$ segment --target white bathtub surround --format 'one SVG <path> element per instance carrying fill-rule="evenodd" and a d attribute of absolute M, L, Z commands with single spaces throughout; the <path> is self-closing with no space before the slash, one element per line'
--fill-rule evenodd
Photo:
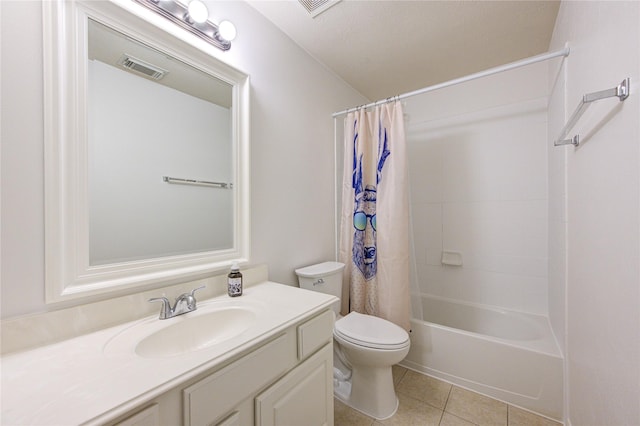
<path fill-rule="evenodd" d="M 548 299 L 547 116 L 548 62 L 542 62 L 407 99 L 406 111 L 411 116 L 407 128 L 410 162 L 412 223 L 414 248 L 416 293 L 420 301 L 414 301 L 414 315 L 425 315 L 412 320 L 412 349 L 403 363 L 408 367 L 556 419 L 562 419 L 563 372 L 561 355 L 548 321 Z M 451 260 L 451 252 L 461 253 L 460 258 Z"/>
<path fill-rule="evenodd" d="M 547 314 L 547 163 L 546 123 L 547 63 L 543 62 L 428 93 L 408 99 L 405 111 L 411 116 L 407 126 L 412 213 L 416 267 L 420 292 L 469 302 L 498 306 L 508 309 L 543 315 Z M 459 266 L 442 265 L 443 251 L 463 253 L 463 264 Z"/>
<path fill-rule="evenodd" d="M 546 317 L 504 310 L 476 304 L 463 303 L 423 294 L 422 299 L 424 320 L 412 319 L 411 349 L 402 365 L 517 406 L 536 412 L 557 420 L 562 420 L 563 370 L 563 360 Z"/>
<path fill-rule="evenodd" d="M 91 332 L 159 313 L 160 305 L 147 302 L 149 298 L 165 295 L 170 299 L 205 284 L 205 289 L 200 290 L 197 295 L 198 300 L 203 300 L 226 293 L 226 273 L 213 277 L 156 289 L 110 299 L 52 311 L 11 318 L 0 322 L 0 330 L 2 337 L 1 353 L 5 354 L 37 347 L 72 338 Z M 249 286 L 268 280 L 268 269 L 265 264 L 243 269 L 244 286 Z"/>
<path fill-rule="evenodd" d="M 247 288 L 242 297 L 233 300 L 234 304 L 245 302 L 261 307 L 256 312 L 255 323 L 244 332 L 212 346 L 182 355 L 159 358 L 143 358 L 134 354 L 133 349 L 117 339 L 133 325 L 148 322 L 158 326 L 170 325 L 172 320 L 161 321 L 153 316 L 134 323 L 128 323 L 50 345 L 2 357 L 2 422 L 8 424 L 105 424 L 134 409 L 159 397 L 175 387 L 215 367 L 238 357 L 259 343 L 273 339 L 301 319 L 322 311 L 330 315 L 328 308 L 336 300 L 332 296 L 300 290 L 294 287 L 267 282 Z M 230 300 L 227 295 L 201 302 L 203 310 L 208 305 Z M 226 396 L 217 396 L 217 402 Z M 330 331 L 326 337 L 330 343 Z M 181 418 L 179 407 L 177 415 Z"/>
<path fill-rule="evenodd" d="M 397 101 L 377 106 L 370 112 L 362 109 L 349 113 L 344 120 L 344 165 L 342 179 L 342 203 L 339 260 L 345 264 L 344 282 L 349 288 L 349 305 L 344 299 L 342 312 L 346 314 L 348 305 L 350 310 L 387 319 L 408 331 L 410 318 L 409 279 L 409 211 L 407 157 L 402 104 Z"/>

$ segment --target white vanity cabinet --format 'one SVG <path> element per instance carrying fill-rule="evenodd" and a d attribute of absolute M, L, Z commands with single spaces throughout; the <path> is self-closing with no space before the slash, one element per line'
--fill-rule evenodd
<path fill-rule="evenodd" d="M 213 369 L 187 382 L 113 423 L 117 425 L 149 424 L 132 422 L 150 407 L 158 407 L 159 412 L 154 419 L 159 424 L 179 424 L 195 426 L 241 426 L 260 425 L 265 426 L 278 425 L 333 426 L 333 384 L 332 335 L 334 316 L 332 311 L 325 310 L 301 320 L 296 324 L 260 343 L 241 356 L 221 368 Z"/>
<path fill-rule="evenodd" d="M 225 293 L 200 303 L 199 311 L 165 321 L 158 320 L 156 315 L 124 323 L 66 340 L 1 356 L 2 400 L 0 415 L 3 424 L 28 425 L 50 424 L 95 426 L 268 425 L 316 426 L 333 424 L 332 365 L 332 339 L 334 314 L 330 307 L 339 301 L 333 296 L 267 281 L 261 281 L 245 288 L 242 297 L 231 299 Z M 216 316 L 204 323 L 198 320 L 215 312 L 226 312 L 232 309 L 252 313 L 246 329 L 237 332 L 234 321 L 237 316 Z M 185 335 L 160 339 L 155 354 L 139 354 L 136 348 L 150 336 L 171 336 L 175 326 Z M 205 335 L 217 340 L 220 330 L 236 330 L 204 347 L 194 346 L 191 337 Z M 167 353 L 165 346 L 179 350 Z M 189 327 L 194 327 L 194 333 L 189 334 Z"/>

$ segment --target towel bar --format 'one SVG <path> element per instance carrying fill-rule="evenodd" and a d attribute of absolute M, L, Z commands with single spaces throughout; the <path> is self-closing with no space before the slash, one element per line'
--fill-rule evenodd
<path fill-rule="evenodd" d="M 620 101 L 624 101 L 629 96 L 630 84 L 630 79 L 626 78 L 617 86 L 611 89 L 591 93 L 584 95 L 578 106 L 567 123 L 566 123 L 557 139 L 554 142 L 554 146 L 570 145 L 578 146 L 580 142 L 579 135 L 575 135 L 572 139 L 564 139 L 569 132 L 588 108 L 592 102 L 616 96 Z"/>
<path fill-rule="evenodd" d="M 226 189 L 232 189 L 233 186 L 232 183 L 215 182 L 209 181 L 198 180 L 190 179 L 176 178 L 167 176 L 163 176 L 163 181 L 169 183 L 173 183 L 191 185 L 203 186 L 207 186 Z"/>

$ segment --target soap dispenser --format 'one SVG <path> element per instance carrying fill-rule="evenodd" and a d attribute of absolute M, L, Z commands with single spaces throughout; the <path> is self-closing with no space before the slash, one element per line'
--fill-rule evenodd
<path fill-rule="evenodd" d="M 228 296 L 233 297 L 241 296 L 243 291 L 242 275 L 239 270 L 237 262 L 233 262 L 230 273 L 228 275 Z"/>

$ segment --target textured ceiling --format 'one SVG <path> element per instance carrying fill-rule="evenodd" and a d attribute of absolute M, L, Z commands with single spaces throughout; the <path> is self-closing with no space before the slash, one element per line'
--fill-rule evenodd
<path fill-rule="evenodd" d="M 253 0 L 248 2 L 309 53 L 322 62 L 353 87 L 372 101 L 400 94 L 545 52 L 547 52 L 559 5 L 559 1 L 383 1 L 343 0 L 314 18 L 296 0 L 262 1 Z"/>

